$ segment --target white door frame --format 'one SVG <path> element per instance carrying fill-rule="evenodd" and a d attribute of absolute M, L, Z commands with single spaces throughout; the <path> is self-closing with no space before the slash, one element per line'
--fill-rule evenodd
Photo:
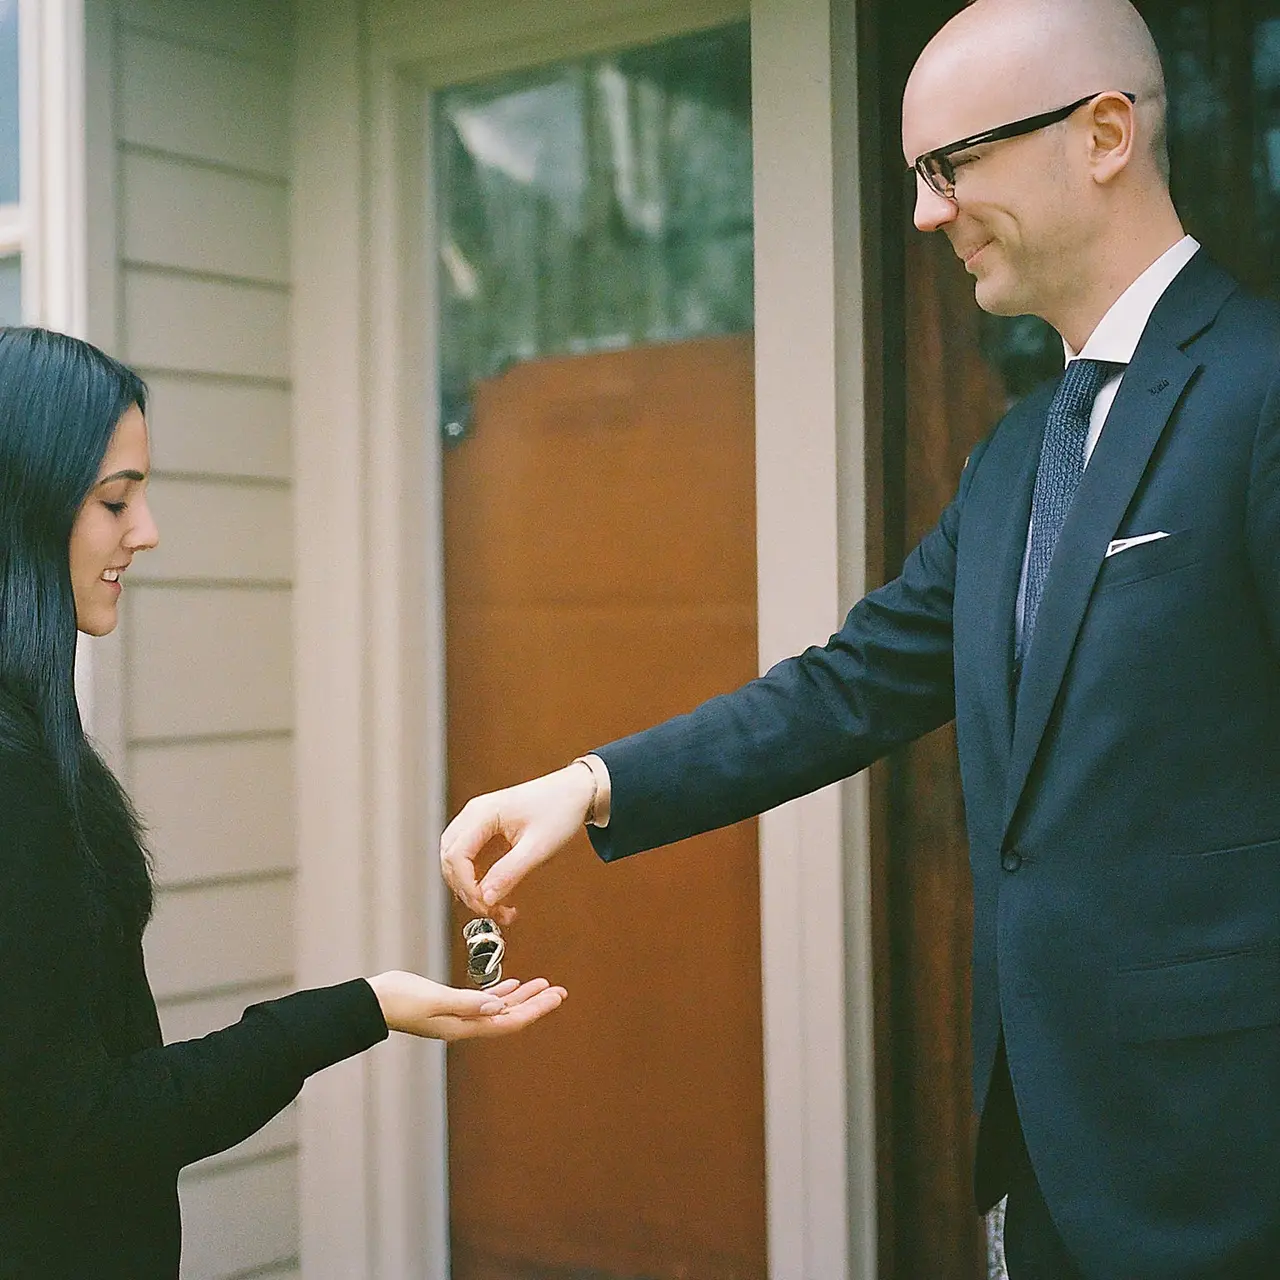
<path fill-rule="evenodd" d="M 298 981 L 309 985 L 411 963 L 438 977 L 447 973 L 446 904 L 436 871 L 435 838 L 445 819 L 440 463 L 433 405 L 436 397 L 425 102 L 431 88 L 522 66 L 655 39 L 748 16 L 748 0 L 504 0 L 462 7 L 445 0 L 299 0 L 293 198 L 295 482 L 298 556 L 295 595 L 299 874 Z M 755 0 L 751 4 L 755 157 L 757 482 L 760 655 L 765 665 L 829 634 L 865 580 L 861 296 L 852 8 L 842 0 Z M 876 1248 L 866 786 L 856 780 L 766 814 L 760 827 L 769 1267 L 772 1280 L 871 1280 Z M 439 1047 L 399 1042 L 319 1076 L 307 1086 L 300 1111 L 301 1249 L 307 1277 L 448 1276 L 444 1057 Z"/>

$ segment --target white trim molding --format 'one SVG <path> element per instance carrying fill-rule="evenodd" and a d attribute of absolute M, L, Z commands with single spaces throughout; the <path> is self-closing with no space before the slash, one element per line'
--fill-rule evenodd
<path fill-rule="evenodd" d="M 856 101 L 851 70 L 857 64 L 852 21 L 838 16 L 839 0 L 753 0 L 752 21 L 755 181 L 757 500 L 760 656 L 764 667 L 831 634 L 865 580 L 861 325 L 862 291 L 857 213 Z M 875 1274 L 876 1219 L 870 915 L 868 907 L 869 821 L 864 782 L 856 779 L 785 805 L 760 820 L 770 1280 L 872 1280 Z M 847 964 L 831 965 L 829 952 L 812 939 L 843 937 Z"/>
<path fill-rule="evenodd" d="M 371 580 L 366 535 L 367 515 L 380 496 L 372 492 L 366 469 L 365 268 L 366 229 L 360 7 L 358 0 L 301 0 L 297 7 L 293 87 L 294 135 L 291 214 L 293 430 L 295 494 L 294 658 L 298 866 L 296 981 L 302 987 L 336 982 L 371 970 L 368 779 L 366 619 Z M 302 1265 L 308 1277 L 352 1280 L 371 1275 L 376 1186 L 368 1114 L 372 1098 L 370 1055 L 361 1055 L 311 1079 L 299 1100 L 299 1224 Z"/>
<path fill-rule="evenodd" d="M 20 204 L 0 210 L 0 251 L 23 253 L 23 315 L 27 321 L 84 337 L 87 307 L 87 246 L 84 0 L 19 0 L 20 155 L 21 183 Z"/>
<path fill-rule="evenodd" d="M 78 336 L 85 336 L 87 317 L 87 242 L 84 0 L 23 0 L 22 21 L 34 9 L 38 14 L 38 82 L 35 88 L 38 147 L 37 207 L 32 218 L 34 259 L 31 272 L 36 298 L 30 312 L 42 325 Z M 24 261 L 24 290 L 27 286 L 27 269 Z"/>

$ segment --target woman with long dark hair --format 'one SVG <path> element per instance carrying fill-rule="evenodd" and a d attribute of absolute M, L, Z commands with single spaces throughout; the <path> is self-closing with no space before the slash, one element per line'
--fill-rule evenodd
<path fill-rule="evenodd" d="M 72 685 L 77 631 L 104 636 L 116 626 L 120 578 L 134 556 L 156 545 L 158 534 L 145 496 L 149 464 L 145 386 L 133 371 L 86 343 L 42 329 L 0 331 L 0 1278 L 176 1277 L 181 1234 L 176 1186 L 180 1167 L 240 1142 L 290 1102 L 310 1074 L 372 1046 L 392 1030 L 445 1039 L 504 1034 L 527 1025 L 559 1005 L 565 992 L 541 979 L 520 986 L 512 979 L 486 992 L 455 990 L 410 973 L 385 973 L 252 1006 L 235 1025 L 194 1041 L 163 1045 L 140 942 L 153 905 L 152 879 L 139 824 L 123 791 L 84 735 Z"/>

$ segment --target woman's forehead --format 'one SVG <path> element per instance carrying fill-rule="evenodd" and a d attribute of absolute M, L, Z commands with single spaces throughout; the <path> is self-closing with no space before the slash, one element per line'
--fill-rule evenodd
<path fill-rule="evenodd" d="M 117 424 L 104 456 L 100 474 L 106 475 L 121 470 L 132 470 L 144 473 L 149 469 L 149 442 L 146 421 L 140 409 L 134 404 L 121 417 Z"/>

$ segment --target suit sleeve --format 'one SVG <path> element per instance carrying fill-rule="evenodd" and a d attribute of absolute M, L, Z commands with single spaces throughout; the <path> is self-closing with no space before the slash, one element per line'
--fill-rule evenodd
<path fill-rule="evenodd" d="M 374 1044 L 388 1035 L 375 995 L 364 980 L 299 993 L 249 1008 L 238 1023 L 200 1039 L 145 1049 L 123 1059 L 107 1051 L 93 998 L 99 953 L 91 941 L 75 852 L 56 790 L 40 769 L 22 760 L 2 759 L 0 765 L 0 975 L 0 1164 L 56 1177 L 101 1182 L 133 1169 L 173 1169 L 230 1147 L 254 1132 L 295 1097 L 308 1075 Z M 153 1007 L 139 962 L 132 1002 L 144 1012 Z"/>
<path fill-rule="evenodd" d="M 588 829 L 596 853 L 608 861 L 734 823 L 858 772 L 894 748 L 951 720 L 955 711 L 952 642 L 952 609 L 957 551 L 963 503 L 985 446 L 980 444 L 969 458 L 957 493 L 934 528 L 912 552 L 898 578 L 861 599 L 828 642 L 782 662 L 738 690 L 709 700 L 692 712 L 595 750 L 609 769 L 612 795 L 609 826 Z"/>

